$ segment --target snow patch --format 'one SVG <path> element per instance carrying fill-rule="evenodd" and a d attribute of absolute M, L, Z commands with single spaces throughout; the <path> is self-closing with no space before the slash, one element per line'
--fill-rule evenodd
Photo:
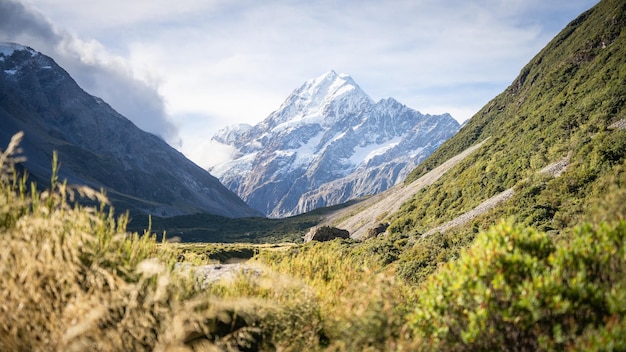
<path fill-rule="evenodd" d="M 243 156 L 234 160 L 215 166 L 209 170 L 212 175 L 218 178 L 222 177 L 227 173 L 231 174 L 244 175 L 248 174 L 252 170 L 253 163 L 258 153 L 259 152 L 254 152 Z"/>
<path fill-rule="evenodd" d="M 390 140 L 381 144 L 373 144 L 367 145 L 363 147 L 356 147 L 353 155 L 349 159 L 350 163 L 357 165 L 362 163 L 366 163 L 373 158 L 379 155 L 382 155 L 392 148 L 398 145 L 402 141 L 401 137 L 397 136 Z"/>
<path fill-rule="evenodd" d="M 31 56 L 35 56 L 37 54 L 34 50 L 19 44 L 13 43 L 0 42 L 0 54 L 6 57 L 10 56 L 16 51 L 28 50 L 31 54 Z"/>
<path fill-rule="evenodd" d="M 274 132 L 280 132 L 289 129 L 293 129 L 302 126 L 312 124 L 320 124 L 323 120 L 323 116 L 320 111 L 309 113 L 302 113 L 297 115 L 286 121 L 281 123 L 274 127 L 271 131 Z"/>
<path fill-rule="evenodd" d="M 5 73 L 10 75 L 14 75 L 17 71 L 16 69 L 11 69 L 13 70 L 4 70 Z"/>
<path fill-rule="evenodd" d="M 259 139 L 258 139 L 250 142 L 249 145 L 252 149 L 257 150 L 259 150 L 263 148 L 263 145 Z M 262 135 L 261 139 L 263 137 Z"/>
<path fill-rule="evenodd" d="M 304 165 L 309 165 L 318 155 L 318 146 L 323 136 L 322 131 L 316 135 L 308 140 L 306 144 L 301 145 L 298 149 L 290 149 L 297 155 L 293 163 L 293 167 L 290 169 L 295 169 Z"/>
<path fill-rule="evenodd" d="M 422 154 L 422 152 L 425 148 L 423 147 L 421 147 L 414 150 L 413 151 L 410 155 L 410 158 L 414 158 L 421 154 Z"/>

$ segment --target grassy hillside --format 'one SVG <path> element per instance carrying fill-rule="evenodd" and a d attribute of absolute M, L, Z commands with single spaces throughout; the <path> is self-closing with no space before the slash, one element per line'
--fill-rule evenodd
<path fill-rule="evenodd" d="M 624 128 L 626 93 L 626 32 L 626 2 L 607 0 L 600 3 L 574 20 L 525 66 L 512 84 L 477 113 L 458 134 L 449 140 L 410 175 L 406 182 L 411 182 L 465 148 L 491 137 L 477 150 L 433 184 L 419 192 L 396 213 L 389 217 L 391 235 L 412 235 L 412 243 L 403 250 L 396 263 L 399 276 L 411 282 L 421 282 L 441 264 L 456 258 L 473 240 L 477 234 L 504 219 L 544 231 L 556 238 L 566 237 L 571 229 L 586 221 L 593 222 L 623 220 L 626 216 L 626 132 Z M 514 190 L 513 196 L 505 202 L 467 223 L 427 237 L 419 236 L 466 213 L 483 202 L 508 189 Z M 567 165 L 564 171 L 557 177 L 541 171 L 544 167 L 559 161 Z"/>
<path fill-rule="evenodd" d="M 393 232 L 422 232 L 472 209 L 485 200 L 511 187 L 516 187 L 517 196 L 507 204 L 510 209 L 500 209 L 496 217 L 513 216 L 516 221 L 548 230 L 562 230 L 594 215 L 590 205 L 610 194 L 605 191 L 614 184 L 621 185 L 619 180 L 626 151 L 626 133 L 622 130 L 609 128 L 613 123 L 626 118 L 626 36 L 623 30 L 626 25 L 626 3 L 619 0 L 611 0 L 602 2 L 573 21 L 521 70 L 520 74 L 506 90 L 491 101 L 470 120 L 458 134 L 443 144 L 441 148 L 410 174 L 406 182 L 411 182 L 467 147 L 490 137 L 483 147 L 434 185 L 415 197 L 394 217 Z M 546 180 L 536 176 L 541 168 L 569 156 L 568 170 L 557 180 Z M 609 207 L 618 206 L 623 199 L 613 199 Z M 480 222 L 476 222 L 477 228 L 485 229 Z"/>
<path fill-rule="evenodd" d="M 474 116 L 455 137 L 450 139 L 429 158 L 411 173 L 406 182 L 411 182 L 427 170 L 431 169 L 475 143 L 490 136 L 501 140 L 495 145 L 509 148 L 519 154 L 511 154 L 508 160 L 515 160 L 541 151 L 546 160 L 535 160 L 531 166 L 535 169 L 559 157 L 585 138 L 607 128 L 612 122 L 625 117 L 623 110 L 626 89 L 624 85 L 625 65 L 623 28 L 626 24 L 626 18 L 623 0 L 603 1 L 574 20 L 563 30 L 521 70 L 520 74 L 506 90 L 491 101 Z M 491 154 L 499 149 L 493 147 Z"/>

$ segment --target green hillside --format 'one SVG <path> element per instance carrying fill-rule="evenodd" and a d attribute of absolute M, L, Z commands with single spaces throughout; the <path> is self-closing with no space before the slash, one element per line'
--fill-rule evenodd
<path fill-rule="evenodd" d="M 626 118 L 626 36 L 623 30 L 626 24 L 626 2 L 619 0 L 603 1 L 574 20 L 522 69 L 519 75 L 509 87 L 480 110 L 459 132 L 409 175 L 405 183 L 409 183 L 473 144 L 491 137 L 480 149 L 426 190 L 415 197 L 393 218 L 392 231 L 418 233 L 450 220 L 472 209 L 485 200 L 511 187 L 515 187 L 515 196 L 492 214 L 474 222 L 473 231 L 483 229 L 499 217 L 513 217 L 517 222 L 551 231 L 560 231 L 584 220 L 611 219 L 624 214 L 624 157 L 626 153 L 626 132 L 622 129 L 609 127 L 614 123 Z M 538 176 L 538 170 L 569 156 L 567 171 L 555 179 Z"/>

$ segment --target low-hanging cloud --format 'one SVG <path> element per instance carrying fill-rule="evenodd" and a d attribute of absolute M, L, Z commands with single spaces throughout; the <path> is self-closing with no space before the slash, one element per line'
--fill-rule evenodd
<path fill-rule="evenodd" d="M 131 120 L 141 129 L 159 136 L 175 147 L 179 147 L 181 143 L 178 128 L 168 119 L 163 98 L 158 91 L 158 86 L 153 82 L 149 83 L 134 77 L 133 72 L 125 60 L 108 54 L 101 44 L 96 41 L 85 42 L 68 32 L 56 27 L 51 21 L 35 9 L 25 4 L 11 0 L 1 0 L 0 5 L 0 40 L 16 42 L 30 47 L 54 58 L 64 69 L 68 71 L 83 89 L 103 99 L 119 112 Z"/>

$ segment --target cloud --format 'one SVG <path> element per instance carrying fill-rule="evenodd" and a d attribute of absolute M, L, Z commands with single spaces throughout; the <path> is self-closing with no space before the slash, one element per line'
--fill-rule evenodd
<path fill-rule="evenodd" d="M 581 12 L 595 4 L 598 0 L 419 0 L 378 1 L 374 0 L 331 1 L 177 0 L 173 7 L 170 0 L 134 1 L 31 0 L 46 14 L 45 18 L 29 7 L 28 29 L 43 38 L 51 29 L 41 25 L 48 17 L 90 41 L 82 41 L 53 29 L 69 45 L 63 50 L 98 68 L 104 67 L 112 77 L 125 77 L 127 81 L 105 81 L 106 75 L 85 72 L 84 76 L 93 78 L 93 82 L 81 83 L 85 87 L 98 86 L 109 95 L 123 95 L 111 98 L 93 91 L 115 106 L 122 106 L 127 93 L 120 85 L 125 84 L 154 105 L 142 104 L 144 110 L 156 110 L 155 116 L 164 109 L 176 124 L 183 142 L 179 149 L 198 164 L 207 166 L 220 151 L 207 145 L 213 133 L 226 125 L 240 123 L 256 124 L 281 105 L 285 98 L 305 81 L 330 70 L 350 74 L 373 99 L 391 97 L 423 113 L 449 112 L 460 121 L 469 118 L 513 80 L 523 66 L 561 29 Z M 164 123 L 168 119 L 155 118 Z"/>
<path fill-rule="evenodd" d="M 536 39 L 542 35 L 540 26 L 532 23 L 524 26 L 511 25 L 509 15 L 490 12 L 484 4 L 466 5 L 425 1 L 421 2 L 395 2 L 394 6 L 372 2 L 347 3 L 269 2 L 223 7 L 207 16 L 211 19 L 195 23 L 193 16 L 180 18 L 165 31 L 153 32 L 148 40 L 143 36 L 129 44 L 132 62 L 169 69 L 177 75 L 168 75 L 161 90 L 168 99 L 172 112 L 193 113 L 228 116 L 236 121 L 257 122 L 279 106 L 283 99 L 303 82 L 331 69 L 351 74 L 363 88 L 376 99 L 392 96 L 417 109 L 421 109 L 417 95 L 428 91 L 429 87 L 454 87 L 471 83 L 484 84 L 486 79 L 501 85 L 512 80 L 525 61 L 545 43 Z"/>
<path fill-rule="evenodd" d="M 184 114 L 179 116 L 181 120 L 181 135 L 185 135 L 181 149 L 184 154 L 203 168 L 209 169 L 218 164 L 232 160 L 236 153 L 236 148 L 216 142 L 207 137 L 206 131 L 211 131 L 216 125 L 215 119 L 207 119 L 197 115 L 191 114 Z M 227 120 L 221 120 L 220 126 L 225 126 L 229 124 Z"/>
<path fill-rule="evenodd" d="M 163 98 L 158 91 L 158 82 L 147 82 L 136 77 L 125 59 L 111 55 L 97 40 L 84 41 L 66 31 L 59 28 L 33 7 L 10 0 L 2 0 L 0 6 L 0 40 L 11 41 L 30 46 L 39 51 L 54 58 L 78 83 L 86 91 L 103 99 L 119 112 L 144 130 L 159 136 L 171 144 L 176 146 L 181 144 L 178 128 L 168 119 Z"/>

